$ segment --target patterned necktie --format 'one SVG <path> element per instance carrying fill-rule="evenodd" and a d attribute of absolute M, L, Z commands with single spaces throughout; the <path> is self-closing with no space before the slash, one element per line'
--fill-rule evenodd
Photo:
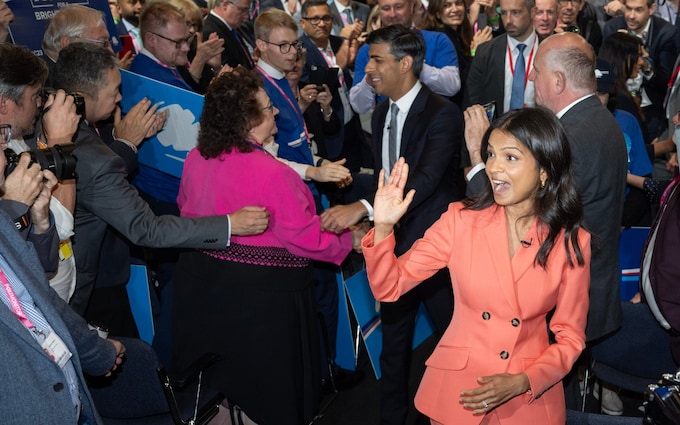
<path fill-rule="evenodd" d="M 343 10 L 343 12 L 342 12 L 346 20 L 346 26 L 354 23 L 354 19 L 351 8 L 348 7 Z"/>
<path fill-rule="evenodd" d="M 526 78 L 526 67 L 523 52 L 526 47 L 526 44 L 518 44 L 517 48 L 519 51 L 514 69 L 511 94 L 510 109 L 520 109 L 524 107 L 524 93 Z"/>
<path fill-rule="evenodd" d="M 397 137 L 398 129 L 397 116 L 399 112 L 399 109 L 396 103 L 391 104 L 391 116 L 389 126 L 389 165 L 388 172 L 391 172 L 393 167 L 396 162 L 398 158 Z"/>

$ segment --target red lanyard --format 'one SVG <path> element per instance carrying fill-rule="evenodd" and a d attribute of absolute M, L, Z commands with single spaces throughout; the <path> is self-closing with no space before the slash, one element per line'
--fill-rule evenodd
<path fill-rule="evenodd" d="M 671 88 L 673 85 L 679 72 L 680 72 L 680 65 L 678 65 L 675 69 L 668 83 L 668 87 Z"/>
<path fill-rule="evenodd" d="M 35 326 L 26 315 L 4 272 L 0 268 L 0 282 L 2 285 L 4 290 L 8 297 L 11 309 L 15 315 L 27 329 L 31 329 L 35 328 Z"/>
<path fill-rule="evenodd" d="M 530 69 L 532 62 L 535 47 L 536 43 L 534 41 L 532 48 L 530 52 L 529 59 L 525 66 L 525 76 L 524 87 L 526 88 L 527 83 L 529 74 L 528 70 Z M 514 76 L 515 71 L 512 53 L 508 43 L 507 47 L 511 74 Z M 523 55 L 523 52 L 519 53 Z"/>
<path fill-rule="evenodd" d="M 304 131 L 305 136 L 307 140 L 308 145 L 311 145 L 311 141 L 309 137 L 308 130 L 300 109 L 299 110 L 299 106 L 295 105 L 286 93 L 279 86 L 268 74 L 267 72 L 262 69 L 259 65 L 255 65 L 260 74 L 272 84 L 288 102 L 290 106 L 296 114 L 298 118 L 302 123 Z"/>

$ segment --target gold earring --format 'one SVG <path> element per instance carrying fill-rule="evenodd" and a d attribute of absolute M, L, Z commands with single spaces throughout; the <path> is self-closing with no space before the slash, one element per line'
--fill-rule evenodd
<path fill-rule="evenodd" d="M 542 190 L 544 188 L 546 184 L 546 180 L 541 180 L 541 186 L 540 186 Z"/>

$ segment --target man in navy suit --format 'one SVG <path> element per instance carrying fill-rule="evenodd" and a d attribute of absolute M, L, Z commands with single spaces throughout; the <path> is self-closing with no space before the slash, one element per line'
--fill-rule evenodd
<path fill-rule="evenodd" d="M 205 18 L 203 32 L 203 39 L 207 40 L 211 33 L 216 33 L 224 42 L 224 49 L 222 53 L 222 65 L 227 64 L 232 67 L 241 65 L 250 70 L 255 66 L 249 50 L 244 41 L 244 36 L 239 29 L 246 19 L 248 18 L 250 2 L 249 0 L 238 0 L 234 1 L 224 0 L 216 0 L 215 6 Z"/>
<path fill-rule="evenodd" d="M 485 104 L 495 101 L 496 116 L 500 116 L 509 110 L 521 107 L 534 105 L 534 83 L 527 78 L 532 67 L 539 41 L 537 34 L 534 30 L 532 18 L 535 5 L 534 0 L 500 0 L 502 20 L 506 33 L 480 45 L 471 63 L 466 83 L 465 97 L 463 101 L 464 107 L 476 104 Z M 513 101 L 513 78 L 521 72 L 524 85 L 523 98 Z M 519 62 L 524 64 L 524 69 L 520 69 L 516 66 Z"/>
<path fill-rule="evenodd" d="M 437 220 L 451 202 L 462 199 L 465 191 L 460 163 L 461 139 L 463 126 L 461 113 L 457 106 L 434 93 L 418 80 L 424 64 L 425 43 L 418 33 L 401 25 L 392 25 L 371 33 L 367 39 L 369 60 L 366 66 L 366 80 L 378 94 L 389 97 L 376 107 L 372 119 L 375 177 L 383 168 L 389 173 L 395 160 L 403 156 L 409 165 L 409 174 L 406 190 L 416 189 L 416 196 L 408 211 L 395 227 L 396 254 L 401 256 Z M 409 406 L 408 387 L 411 348 L 416 314 L 422 299 L 438 332 L 443 332 L 451 320 L 453 308 L 453 297 L 448 272 L 442 270 L 417 289 L 406 294 L 395 303 L 381 303 L 383 346 L 380 361 L 382 373 L 381 382 L 381 424 L 404 424 Z M 372 217 L 372 206 L 368 200 L 363 199 L 352 204 L 333 207 L 322 214 L 322 226 L 331 231 L 339 232 L 367 216 Z"/>
<path fill-rule="evenodd" d="M 615 32 L 623 29 L 641 38 L 642 42 L 649 54 L 648 62 L 640 72 L 643 76 L 641 106 L 644 113 L 647 125 L 646 140 L 652 140 L 656 137 L 665 129 L 664 108 L 664 101 L 678 51 L 676 32 L 676 27 L 670 24 L 661 18 L 653 15 L 656 10 L 656 4 L 654 0 L 625 0 L 624 5 L 624 15 L 610 20 L 603 29 L 603 35 L 605 39 Z"/>
<path fill-rule="evenodd" d="M 141 11 L 145 4 L 146 0 L 118 0 L 118 5 L 122 19 L 115 24 L 119 35 L 127 35 L 131 37 L 135 54 L 140 52 L 142 48 L 142 40 L 139 27 L 140 23 L 140 17 Z"/>

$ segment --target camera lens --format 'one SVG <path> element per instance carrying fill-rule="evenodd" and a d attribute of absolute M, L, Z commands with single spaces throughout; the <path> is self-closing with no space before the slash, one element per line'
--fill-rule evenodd
<path fill-rule="evenodd" d="M 75 179 L 76 159 L 72 153 L 75 147 L 72 143 L 68 145 L 57 145 L 44 149 L 28 152 L 32 162 L 37 163 L 42 170 L 48 170 L 52 172 L 58 180 L 62 180 Z M 16 168 L 19 162 L 20 156 L 9 149 L 5 149 L 5 154 L 7 161 L 4 173 L 6 177 Z"/>

